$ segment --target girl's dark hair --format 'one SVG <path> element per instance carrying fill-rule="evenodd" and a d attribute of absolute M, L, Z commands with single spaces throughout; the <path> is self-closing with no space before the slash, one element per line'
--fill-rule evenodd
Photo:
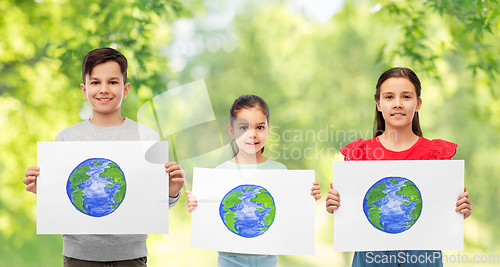
<path fill-rule="evenodd" d="M 396 67 L 388 70 L 381 75 L 378 80 L 376 87 L 376 93 L 374 97 L 376 101 L 380 101 L 380 88 L 383 82 L 391 78 L 404 78 L 410 81 L 414 85 L 416 92 L 418 98 L 420 98 L 421 92 L 421 85 L 420 81 L 415 72 L 408 68 L 400 67 Z M 385 130 L 385 121 L 381 112 L 377 110 L 377 107 L 375 107 L 374 135 L 374 137 L 381 135 Z M 419 122 L 419 117 L 418 112 L 415 112 L 412 123 L 412 130 L 414 134 L 420 137 L 423 137 Z"/>
<path fill-rule="evenodd" d="M 266 116 L 268 122 L 269 124 L 269 109 L 267 104 L 261 97 L 254 95 L 243 95 L 236 99 L 231 107 L 230 112 L 230 123 L 233 127 L 233 123 L 236 118 L 237 113 L 242 109 L 250 109 L 256 107 L 262 111 Z M 231 143 L 231 148 L 233 152 L 233 158 L 239 153 L 239 148 L 235 143 L 235 139 Z M 261 149 L 261 153 L 265 152 L 264 151 L 264 145 Z"/>
<path fill-rule="evenodd" d="M 124 83 L 126 83 L 127 77 L 127 60 L 123 54 L 116 50 L 112 48 L 100 48 L 91 51 L 87 54 L 83 62 L 82 69 L 82 75 L 83 83 L 86 83 L 85 79 L 87 74 L 91 74 L 92 71 L 95 66 L 105 63 L 109 61 L 113 61 L 118 63 L 123 76 Z"/>

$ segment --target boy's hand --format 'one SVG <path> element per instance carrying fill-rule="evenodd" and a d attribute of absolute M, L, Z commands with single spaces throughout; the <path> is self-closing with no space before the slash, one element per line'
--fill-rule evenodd
<path fill-rule="evenodd" d="M 318 182 L 313 182 L 313 187 L 311 189 L 311 194 L 315 199 L 316 201 L 320 199 L 321 198 L 320 191 L 320 186 Z"/>
<path fill-rule="evenodd" d="M 326 211 L 333 214 L 334 210 L 337 210 L 340 206 L 340 195 L 333 187 L 332 183 L 330 183 L 330 189 L 326 201 Z"/>
<path fill-rule="evenodd" d="M 26 186 L 26 191 L 36 194 L 37 184 L 36 185 L 37 178 L 39 175 L 40 168 L 37 166 L 32 166 L 34 167 L 29 167 L 25 173 L 25 177 L 22 181 Z"/>
<path fill-rule="evenodd" d="M 189 212 L 192 212 L 197 206 L 197 198 L 193 195 L 191 191 L 185 190 L 185 192 L 187 195 L 186 202 L 188 209 Z"/>
<path fill-rule="evenodd" d="M 469 194 L 470 193 L 466 192 L 466 188 L 464 188 L 464 193 L 462 193 L 460 194 L 456 203 L 456 207 L 455 211 L 461 213 L 459 214 L 464 214 L 464 219 L 468 218 L 471 214 L 471 203 L 469 199 Z"/>
<path fill-rule="evenodd" d="M 169 175 L 169 196 L 174 198 L 177 197 L 180 191 L 184 185 L 184 181 L 185 171 L 175 162 L 169 162 L 164 165 L 165 169 L 165 170 Z"/>

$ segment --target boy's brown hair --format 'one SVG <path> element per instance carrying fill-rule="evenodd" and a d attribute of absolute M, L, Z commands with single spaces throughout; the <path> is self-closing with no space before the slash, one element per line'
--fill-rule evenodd
<path fill-rule="evenodd" d="M 123 76 L 124 84 L 126 83 L 127 75 L 127 60 L 123 54 L 116 50 L 112 48 L 100 48 L 90 51 L 86 56 L 83 62 L 82 69 L 82 77 L 84 85 L 86 83 L 85 79 L 87 74 L 91 74 L 93 68 L 98 65 L 111 61 L 117 62 L 119 65 Z"/>

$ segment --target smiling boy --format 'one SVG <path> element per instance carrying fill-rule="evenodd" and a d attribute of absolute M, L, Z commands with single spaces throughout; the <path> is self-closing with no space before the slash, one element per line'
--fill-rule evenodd
<path fill-rule="evenodd" d="M 80 86 L 84 98 L 88 100 L 93 110 L 91 119 L 76 124 L 61 131 L 56 138 L 56 141 L 159 141 L 159 136 L 155 131 L 130 119 L 121 117 L 121 101 L 126 98 L 130 89 L 130 83 L 126 83 L 127 73 L 127 60 L 121 53 L 111 48 L 101 48 L 89 52 L 83 62 L 82 74 L 83 82 Z M 113 266 L 146 266 L 147 258 L 147 249 L 146 244 L 147 234 L 135 234 L 133 235 L 63 235 L 63 254 L 65 267 L 88 266 L 102 266 L 106 264 Z M 174 162 L 165 163 L 165 170 L 169 175 L 169 203 L 170 208 L 176 204 L 180 196 L 180 191 L 184 184 L 184 172 L 180 166 Z M 26 185 L 26 190 L 36 194 L 36 180 L 40 171 L 40 167 L 29 167 L 22 182 Z"/>

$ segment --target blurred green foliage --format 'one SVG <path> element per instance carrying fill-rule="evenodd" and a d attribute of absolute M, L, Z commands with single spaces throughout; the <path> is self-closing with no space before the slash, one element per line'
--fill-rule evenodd
<path fill-rule="evenodd" d="M 216 116 L 225 118 L 234 99 L 243 94 L 258 94 L 266 100 L 270 108 L 271 131 L 264 155 L 284 163 L 290 169 L 314 169 L 325 196 L 331 179 L 331 161 L 343 159 L 337 150 L 356 139 L 371 137 L 375 103 L 372 98 L 378 75 L 392 66 L 406 66 L 415 70 L 423 83 L 421 121 L 424 137 L 445 139 L 460 145 L 455 159 L 466 159 L 466 185 L 473 203 L 473 216 L 465 221 L 466 254 L 499 254 L 500 194 L 500 92 L 498 84 L 500 57 L 500 29 L 498 1 L 471 1 L 431 0 L 423 1 L 349 0 L 327 21 L 318 20 L 303 1 L 134 1 L 0 0 L 0 152 L 0 266 L 61 266 L 61 236 L 36 236 L 36 196 L 25 192 L 21 181 L 26 167 L 36 165 L 36 141 L 52 141 L 59 131 L 88 117 L 89 108 L 80 93 L 81 64 L 86 53 L 95 48 L 109 46 L 117 48 L 129 59 L 128 81 L 132 84 L 131 94 L 123 103 L 122 115 L 135 120 L 138 108 L 152 97 L 178 85 L 204 78 Z M 190 214 L 185 210 L 184 197 L 170 213 L 170 235 L 151 235 L 148 241 L 150 265 L 202 266 L 215 265 L 217 252 L 189 248 Z M 317 256 L 282 256 L 279 263 L 284 266 L 348 266 L 352 256 L 348 253 L 333 253 L 332 216 L 324 211 L 324 198 L 317 202 Z"/>

